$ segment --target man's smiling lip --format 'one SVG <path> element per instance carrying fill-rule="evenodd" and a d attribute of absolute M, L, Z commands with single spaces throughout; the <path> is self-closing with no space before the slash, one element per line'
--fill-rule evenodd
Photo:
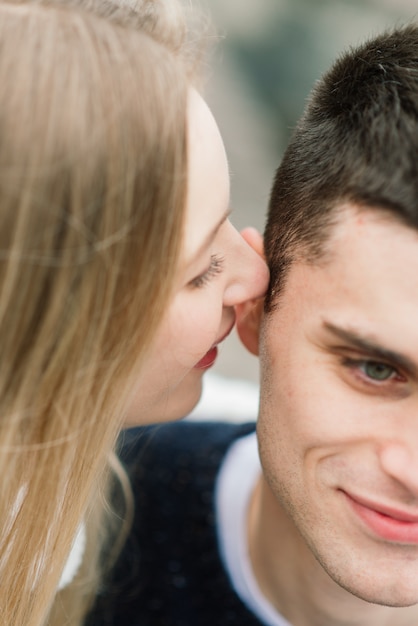
<path fill-rule="evenodd" d="M 418 510 L 414 513 L 388 505 L 374 502 L 374 501 L 341 490 L 354 513 L 377 535 L 382 538 L 391 542 L 400 543 L 418 544 Z"/>

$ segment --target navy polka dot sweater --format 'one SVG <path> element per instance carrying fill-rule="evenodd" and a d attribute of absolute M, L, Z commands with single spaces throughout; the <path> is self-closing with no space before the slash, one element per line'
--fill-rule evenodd
<path fill-rule="evenodd" d="M 254 424 L 180 422 L 173 424 L 125 432 L 121 456 L 129 470 L 136 500 L 135 520 L 130 536 L 110 580 L 98 599 L 95 607 L 87 622 L 87 626 L 260 626 L 261 622 L 243 604 L 232 588 L 219 555 L 215 525 L 214 488 L 218 471 L 227 450 L 236 439 L 254 431 Z"/>

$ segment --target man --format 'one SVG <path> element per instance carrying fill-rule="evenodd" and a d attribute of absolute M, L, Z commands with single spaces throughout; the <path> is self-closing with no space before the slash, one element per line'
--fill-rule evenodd
<path fill-rule="evenodd" d="M 342 56 L 316 86 L 274 181 L 265 236 L 266 254 L 271 270 L 271 287 L 265 305 L 241 312 L 239 330 L 245 346 L 261 356 L 261 398 L 257 432 L 263 474 L 257 456 L 254 426 L 183 423 L 127 436 L 126 460 L 132 462 L 137 504 L 135 524 L 111 590 L 106 591 L 93 623 L 137 626 L 255 626 L 418 626 L 418 26 L 411 25 L 377 37 Z"/>

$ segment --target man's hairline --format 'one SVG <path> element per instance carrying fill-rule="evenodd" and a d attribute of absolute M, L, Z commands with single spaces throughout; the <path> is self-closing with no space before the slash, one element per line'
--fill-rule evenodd
<path fill-rule="evenodd" d="M 356 201 L 347 197 L 336 201 L 337 205 L 329 210 L 324 227 L 325 236 L 313 254 L 314 244 L 301 243 L 289 245 L 285 269 L 282 270 L 279 288 L 274 288 L 268 292 L 266 299 L 269 303 L 269 308 L 264 307 L 264 317 L 268 318 L 275 312 L 280 305 L 280 300 L 285 294 L 290 273 L 296 264 L 301 264 L 307 267 L 324 267 L 331 262 L 333 255 L 328 246 L 337 227 L 348 213 L 369 213 L 384 221 L 400 224 L 409 229 L 414 230 L 418 233 L 418 227 L 406 222 L 402 216 L 394 211 L 377 203 L 369 203 Z"/>

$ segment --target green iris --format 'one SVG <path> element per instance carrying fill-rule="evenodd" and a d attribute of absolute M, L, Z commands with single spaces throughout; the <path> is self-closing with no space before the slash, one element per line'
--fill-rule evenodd
<path fill-rule="evenodd" d="M 365 363 L 364 370 L 365 374 L 371 379 L 379 381 L 383 381 L 389 379 L 392 375 L 394 371 L 392 367 L 383 363 L 369 361 Z"/>

